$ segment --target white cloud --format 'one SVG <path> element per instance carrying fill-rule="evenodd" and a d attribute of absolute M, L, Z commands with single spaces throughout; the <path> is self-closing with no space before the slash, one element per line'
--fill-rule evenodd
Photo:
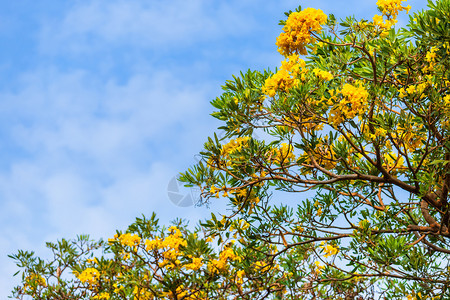
<path fill-rule="evenodd" d="M 186 86 L 174 76 L 165 72 L 154 72 L 151 76 L 135 75 L 123 84 L 95 81 L 95 75 L 76 71 L 71 73 L 49 72 L 40 70 L 26 80 L 23 88 L 19 93 L 2 95 L 3 101 L 0 107 L 7 115 L 14 114 L 14 119 L 6 125 L 14 132 L 13 137 L 19 146 L 31 152 L 40 151 L 54 155 L 63 151 L 85 156 L 96 161 L 107 162 L 118 155 L 122 151 L 142 150 L 145 145 L 145 141 L 165 133 L 174 122 L 182 122 L 185 117 L 200 114 L 200 110 L 206 107 L 205 89 Z"/>
<path fill-rule="evenodd" d="M 109 0 L 88 1 L 73 6 L 70 12 L 61 18 L 57 18 L 51 21 L 47 21 L 41 36 L 41 48 L 48 53 L 57 53 L 61 51 L 68 51 L 74 53 L 83 53 L 101 49 L 105 51 L 103 45 L 107 44 L 111 46 L 132 46 L 156 48 L 185 48 L 199 41 L 219 39 L 226 35 L 241 35 L 247 33 L 255 24 L 253 18 L 245 18 L 240 11 L 230 4 L 201 0 L 184 1 L 176 0 L 169 3 L 165 1 Z"/>
<path fill-rule="evenodd" d="M 39 69 L 24 75 L 19 91 L 1 94 L 0 114 L 1 124 L 5 137 L 18 152 L 0 171 L 0 217 L 3 237 L 9 243 L 2 243 L 2 254 L 13 253 L 18 249 L 41 249 L 44 242 L 64 237 L 73 238 L 76 234 L 87 233 L 97 238 L 114 233 L 114 229 L 123 229 L 142 213 L 148 214 L 159 209 L 167 213 L 166 220 L 175 217 L 173 204 L 168 200 L 166 188 L 170 178 L 180 170 L 178 157 L 191 156 L 199 150 L 192 148 L 195 143 L 184 145 L 186 131 L 197 132 L 206 113 L 205 109 L 208 99 L 204 88 L 186 86 L 173 75 L 167 72 L 154 72 L 151 76 L 135 74 L 122 84 L 110 80 L 104 82 L 95 79 L 95 75 L 81 71 L 65 72 Z M 5 272 L 15 269 L 9 261 Z M 203 134 L 191 139 L 203 140 Z M 183 129 L 178 131 L 174 124 L 179 124 Z M 179 147 L 184 147 L 185 152 L 180 154 Z M 192 118 L 201 123 L 191 123 Z M 183 217 L 183 209 L 177 214 Z M 12 276 L 2 272 L 5 278 Z M 168 152 L 161 153 L 170 145 Z"/>

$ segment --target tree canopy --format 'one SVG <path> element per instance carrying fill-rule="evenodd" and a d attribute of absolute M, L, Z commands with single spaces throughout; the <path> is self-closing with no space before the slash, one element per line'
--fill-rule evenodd
<path fill-rule="evenodd" d="M 320 9 L 308 8 L 287 12 L 276 45 L 284 59 L 275 71 L 247 71 L 226 82 L 221 96 L 211 102 L 215 109 L 213 116 L 224 123 L 205 143 L 201 161 L 179 177 L 181 181 L 201 189 L 201 205 L 213 201 L 228 201 L 230 212 L 218 217 L 213 214 L 192 230 L 180 219 L 168 227 L 159 225 L 156 216 L 137 218 L 135 223 L 106 241 L 92 241 L 87 236 L 47 244 L 55 258 L 45 262 L 32 252 L 22 251 L 10 256 L 17 262 L 23 283 L 12 292 L 15 298 L 54 299 L 450 299 L 450 217 L 449 204 L 450 172 L 450 64 L 450 0 L 429 1 L 429 9 L 411 14 L 406 28 L 395 28 L 398 14 L 411 10 L 399 0 L 377 0 L 379 14 L 368 20 L 349 17 L 338 22 L 332 14 L 327 16 Z M 283 192 L 294 194 L 297 200 L 280 204 L 275 201 Z"/>

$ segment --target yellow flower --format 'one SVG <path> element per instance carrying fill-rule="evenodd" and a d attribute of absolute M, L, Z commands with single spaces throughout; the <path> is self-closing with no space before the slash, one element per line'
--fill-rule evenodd
<path fill-rule="evenodd" d="M 333 245 L 328 244 L 320 247 L 324 250 L 324 256 L 327 257 L 337 254 L 339 250 L 338 247 L 334 247 Z"/>
<path fill-rule="evenodd" d="M 383 20 L 383 16 L 377 15 L 376 14 L 373 18 L 373 22 L 375 26 L 379 26 L 379 27 L 384 29 L 387 28 L 387 27 Z"/>
<path fill-rule="evenodd" d="M 319 217 L 322 213 L 322 209 L 320 206 L 319 209 L 317 210 L 317 214 Z"/>
<path fill-rule="evenodd" d="M 398 91 L 399 93 L 398 97 L 400 98 L 404 98 L 406 96 L 405 91 L 405 89 L 404 88 L 400 88 Z"/>
<path fill-rule="evenodd" d="M 280 148 L 275 148 L 271 150 L 272 157 L 274 161 L 278 164 L 282 164 L 288 162 L 289 162 L 295 159 L 295 154 L 294 156 L 293 150 L 294 150 L 292 145 L 286 143 L 282 143 Z"/>
<path fill-rule="evenodd" d="M 370 222 L 366 219 L 359 221 L 359 223 L 358 224 L 361 229 L 363 229 L 370 226 Z"/>
<path fill-rule="evenodd" d="M 138 235 L 127 233 L 119 236 L 119 242 L 124 246 L 131 246 L 129 247 L 135 246 L 139 244 L 141 239 Z"/>
<path fill-rule="evenodd" d="M 295 53 L 303 55 L 306 55 L 306 45 L 316 42 L 315 40 L 311 35 L 312 32 L 320 33 L 322 29 L 321 25 L 326 23 L 327 17 L 322 10 L 311 8 L 307 8 L 299 12 L 294 12 L 290 14 L 287 20 L 282 32 L 277 39 L 276 45 L 278 46 L 278 50 L 282 55 L 287 56 Z"/>
<path fill-rule="evenodd" d="M 378 8 L 382 11 L 382 15 L 386 16 L 388 18 L 385 20 L 383 20 L 383 16 L 375 15 L 373 18 L 373 24 L 381 29 L 386 30 L 392 27 L 397 22 L 397 18 L 399 11 L 406 10 L 408 13 L 411 7 L 409 6 L 403 7 L 400 3 L 407 0 L 378 0 L 377 3 Z M 382 37 L 386 36 L 389 32 L 385 31 L 381 33 Z"/>
<path fill-rule="evenodd" d="M 233 249 L 230 247 L 226 247 L 219 255 L 219 259 L 212 259 L 208 265 L 208 271 L 213 273 L 222 272 L 226 270 L 228 266 L 228 261 L 231 260 L 240 261 L 241 259 L 235 254 Z"/>
<path fill-rule="evenodd" d="M 450 94 L 448 95 L 447 95 L 443 97 L 445 107 L 446 106 L 450 106 Z"/>
<path fill-rule="evenodd" d="M 47 287 L 47 284 L 45 278 L 38 274 L 32 273 L 26 277 L 26 281 L 24 285 L 25 292 L 30 290 L 34 288 L 29 289 L 32 285 L 33 284 L 37 284 L 35 285 L 39 286 Z"/>
<path fill-rule="evenodd" d="M 412 94 L 415 93 L 416 89 L 417 88 L 413 85 L 412 85 L 410 86 L 406 89 L 406 90 L 408 94 Z"/>
<path fill-rule="evenodd" d="M 304 232 L 304 228 L 300 226 L 296 226 L 298 227 L 295 227 L 295 231 L 300 232 L 300 233 Z"/>
<path fill-rule="evenodd" d="M 437 50 L 437 48 L 436 47 L 432 47 L 427 53 L 426 56 L 426 60 L 427 62 L 432 63 L 435 61 L 437 54 L 435 53 Z"/>
<path fill-rule="evenodd" d="M 203 266 L 202 258 L 199 258 L 196 257 L 192 258 L 192 263 L 184 265 L 185 268 L 189 270 L 193 270 L 195 271 L 199 269 Z"/>
<path fill-rule="evenodd" d="M 222 145 L 221 153 L 225 158 L 229 158 L 229 156 L 239 151 L 243 148 L 247 147 L 250 139 L 250 137 L 246 136 L 245 137 L 241 137 L 234 139 L 230 140 L 227 144 Z"/>
<path fill-rule="evenodd" d="M 385 15 L 391 17 L 395 19 L 400 11 L 406 10 L 408 13 L 411 7 L 409 5 L 405 7 L 402 6 L 401 3 L 407 0 L 378 0 L 376 4 L 382 12 L 384 16 Z"/>
<path fill-rule="evenodd" d="M 320 79 L 324 81 L 328 81 L 332 79 L 333 79 L 333 75 L 330 73 L 326 71 L 321 70 L 316 68 L 316 69 L 313 70 L 314 74 Z"/>
<path fill-rule="evenodd" d="M 293 54 L 288 56 L 286 60 L 282 62 L 282 65 L 278 71 L 270 77 L 266 79 L 265 83 L 262 89 L 262 92 L 270 97 L 274 97 L 278 91 L 287 92 L 294 86 L 299 84 L 297 77 L 301 70 L 301 69 L 305 67 L 305 62 L 301 59 L 300 59 L 298 54 Z"/>
<path fill-rule="evenodd" d="M 243 278 L 245 275 L 245 271 L 241 270 L 240 270 L 236 272 L 236 283 L 240 285 L 243 284 Z"/>
<path fill-rule="evenodd" d="M 96 284 L 100 276 L 100 274 L 98 270 L 94 268 L 88 268 L 86 269 L 76 276 L 82 283 L 95 284 Z"/>
<path fill-rule="evenodd" d="M 156 249 L 161 248 L 162 243 L 160 242 L 162 241 L 157 238 L 154 240 L 149 240 L 147 239 L 144 244 L 145 244 L 147 252 L 148 251 Z"/>
<path fill-rule="evenodd" d="M 92 299 L 106 299 L 106 300 L 110 299 L 110 297 L 109 293 L 105 292 L 103 292 L 97 295 L 92 297 Z"/>
<path fill-rule="evenodd" d="M 331 124 L 336 126 L 346 119 L 351 119 L 358 115 L 361 116 L 366 110 L 369 94 L 360 81 L 357 85 L 349 84 L 344 85 L 340 92 L 342 96 L 342 100 L 338 102 L 335 107 L 330 110 L 330 114 L 328 120 Z"/>
<path fill-rule="evenodd" d="M 321 265 L 319 261 L 315 261 L 315 263 L 314 263 L 316 268 L 316 272 L 319 274 L 321 274 L 323 268 L 325 268 L 325 266 Z"/>

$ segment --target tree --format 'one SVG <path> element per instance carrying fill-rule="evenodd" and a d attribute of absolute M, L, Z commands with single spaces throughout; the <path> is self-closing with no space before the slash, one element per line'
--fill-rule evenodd
<path fill-rule="evenodd" d="M 378 0 L 377 5 L 381 13 L 370 20 L 360 20 L 350 17 L 338 24 L 334 17 L 312 8 L 286 13 L 287 18 L 277 42 L 278 50 L 285 59 L 275 72 L 249 71 L 225 83 L 223 94 L 211 103 L 216 109 L 213 116 L 224 122 L 219 134 L 208 139 L 201 154 L 203 159 L 180 177 L 186 184 L 200 186 L 203 204 L 220 197 L 229 201 L 231 213 L 218 218 L 214 214 L 191 232 L 181 220 L 168 228 L 159 225 L 155 216 L 139 218 L 128 229 L 105 242 L 95 242 L 82 235 L 76 240 L 48 244 L 54 255 L 54 260 L 46 262 L 23 250 L 12 257 L 21 269 L 23 284 L 14 290 L 14 297 L 21 298 L 28 294 L 37 299 L 373 299 L 449 299 L 450 218 L 449 207 L 450 167 L 450 65 L 450 0 L 429 1 L 429 9 L 412 15 L 406 28 L 397 29 L 393 27 L 400 12 L 410 10 L 399 0 Z M 274 204 L 274 197 L 281 194 L 276 190 L 298 194 L 297 203 Z"/>

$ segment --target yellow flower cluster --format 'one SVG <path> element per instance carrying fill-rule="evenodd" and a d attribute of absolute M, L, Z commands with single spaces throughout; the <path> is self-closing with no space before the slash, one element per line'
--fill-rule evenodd
<path fill-rule="evenodd" d="M 426 84 L 420 84 L 416 86 L 414 85 L 409 86 L 406 90 L 409 93 L 407 94 L 412 94 L 416 93 L 420 94 L 425 90 L 426 86 Z"/>
<path fill-rule="evenodd" d="M 321 70 L 316 68 L 316 69 L 313 70 L 313 72 L 319 79 L 324 81 L 328 81 L 333 79 L 333 75 L 330 73 L 326 71 Z"/>
<path fill-rule="evenodd" d="M 444 105 L 450 107 L 450 94 L 443 97 L 444 102 Z"/>
<path fill-rule="evenodd" d="M 392 19 L 384 20 L 383 17 L 384 16 L 376 15 L 373 18 L 373 24 L 383 30 L 386 30 L 391 28 L 397 21 L 396 19 Z"/>
<path fill-rule="evenodd" d="M 281 66 L 280 68 L 281 70 L 285 70 L 290 73 L 294 75 L 300 73 L 302 68 L 305 68 L 306 64 L 305 61 L 300 58 L 298 54 L 293 54 L 289 56 L 285 60 L 281 62 Z"/>
<path fill-rule="evenodd" d="M 322 167 L 328 170 L 333 169 L 336 165 L 335 153 L 332 146 L 330 146 L 326 140 L 321 142 L 317 144 L 315 149 L 311 150 L 309 154 L 307 153 L 303 154 L 300 158 L 304 158 L 306 164 L 311 165 L 312 163 L 312 158 Z M 303 171 L 304 175 L 310 173 L 311 169 L 306 167 Z"/>
<path fill-rule="evenodd" d="M 184 296 L 186 296 L 187 292 L 188 291 L 184 290 L 184 286 L 182 285 L 181 285 L 177 287 L 175 293 L 174 293 L 171 291 L 168 292 L 167 296 L 169 296 L 169 299 L 183 299 Z"/>
<path fill-rule="evenodd" d="M 44 286 L 44 287 L 47 286 L 45 278 L 40 275 L 33 273 L 27 277 L 27 281 L 34 281 L 37 285 Z"/>
<path fill-rule="evenodd" d="M 166 298 L 164 299 L 175 299 L 194 300 L 207 299 L 207 297 L 204 291 L 194 290 L 190 290 L 186 289 L 183 285 L 181 285 L 176 288 L 175 293 L 172 291 L 165 293 Z M 154 299 L 152 298 L 147 298 L 150 299 Z"/>
<path fill-rule="evenodd" d="M 420 131 L 422 130 L 423 126 L 422 124 L 412 123 L 407 126 L 398 126 L 396 131 L 391 133 L 393 137 L 399 145 L 403 145 L 408 152 L 412 152 L 419 148 L 423 146 L 427 138 L 427 136 L 422 135 Z"/>
<path fill-rule="evenodd" d="M 241 150 L 242 148 L 247 146 L 250 139 L 250 137 L 246 136 L 242 137 L 239 137 L 235 139 L 230 140 L 227 144 L 222 145 L 221 154 L 226 157 L 229 157 L 229 155 Z"/>
<path fill-rule="evenodd" d="M 236 196 L 239 196 L 243 197 L 246 202 L 251 204 L 249 206 L 253 207 L 260 202 L 260 198 L 258 197 L 256 192 L 253 190 L 249 192 L 246 188 L 238 188 L 235 190 L 229 192 L 232 193 Z M 221 220 L 222 224 L 225 224 L 226 219 L 225 218 Z M 256 184 L 257 186 L 261 186 L 263 182 L 258 182 L 260 183 Z M 235 200 L 241 200 L 243 199 L 239 199 L 236 197 Z M 252 176 L 254 180 L 256 178 Z"/>
<path fill-rule="evenodd" d="M 245 230 L 249 228 L 250 227 L 250 223 L 249 223 L 245 220 L 241 219 L 236 223 L 238 224 L 232 224 L 231 227 L 233 229 L 240 229 Z"/>
<path fill-rule="evenodd" d="M 257 262 L 253 264 L 253 266 L 256 272 L 260 272 L 264 270 L 266 270 L 271 267 L 265 262 L 263 261 L 257 261 Z"/>
<path fill-rule="evenodd" d="M 136 246 L 140 243 L 141 239 L 138 235 L 127 233 L 125 234 L 123 234 L 118 237 L 120 244 L 124 245 L 122 246 L 127 246 L 131 247 Z"/>
<path fill-rule="evenodd" d="M 186 246 L 187 242 L 183 239 L 181 232 L 177 227 L 173 226 L 169 228 L 170 233 L 165 239 L 161 239 L 157 238 L 153 240 L 146 240 L 145 243 L 147 252 L 148 251 L 156 249 L 166 249 L 179 250 L 180 246 Z"/>
<path fill-rule="evenodd" d="M 402 2 L 407 1 L 405 0 L 378 0 L 376 4 L 380 9 L 385 16 L 391 17 L 395 19 L 398 15 L 399 11 L 401 11 L 406 10 L 408 13 L 411 8 L 411 6 L 405 6 L 407 7 L 402 6 Z"/>
<path fill-rule="evenodd" d="M 291 88 L 299 83 L 299 80 L 293 77 L 285 70 L 279 70 L 279 71 L 267 79 L 266 78 L 265 84 L 263 88 L 263 93 L 271 97 L 274 97 L 278 89 L 279 90 L 286 92 Z"/>
<path fill-rule="evenodd" d="M 182 237 L 182 232 L 175 226 L 169 228 L 170 233 L 166 238 L 162 239 L 157 237 L 151 241 L 147 239 L 144 243 L 147 251 L 158 250 L 162 250 L 163 259 L 158 266 L 162 267 L 166 266 L 170 269 L 180 265 L 181 261 L 179 260 L 179 256 L 183 254 L 180 250 L 180 247 L 184 247 L 187 245 L 187 241 Z"/>
<path fill-rule="evenodd" d="M 110 297 L 109 293 L 105 292 L 103 292 L 97 295 L 92 297 L 92 299 L 99 299 L 99 300 L 103 299 L 107 300 L 111 298 Z"/>
<path fill-rule="evenodd" d="M 427 52 L 426 57 L 426 61 L 430 63 L 431 63 L 435 62 L 437 54 L 436 55 L 437 48 L 435 47 L 431 47 L 429 51 Z"/>
<path fill-rule="evenodd" d="M 274 97 L 277 91 L 287 92 L 293 87 L 299 84 L 298 76 L 302 70 L 306 65 L 304 61 L 300 59 L 298 54 L 295 54 L 288 56 L 287 60 L 282 61 L 282 64 L 280 68 L 275 74 L 270 77 L 266 79 L 262 92 L 270 97 Z"/>
<path fill-rule="evenodd" d="M 342 96 L 341 100 L 330 112 L 329 120 L 328 120 L 331 124 L 336 126 L 346 119 L 351 119 L 358 115 L 362 115 L 366 108 L 369 94 L 360 81 L 358 85 L 346 84 L 343 87 L 339 92 Z"/>
<path fill-rule="evenodd" d="M 370 227 L 370 222 L 366 219 L 362 219 L 364 220 L 360 220 L 358 223 L 359 227 L 362 229 L 366 229 Z"/>
<path fill-rule="evenodd" d="M 95 285 L 97 282 L 100 276 L 100 274 L 98 270 L 94 268 L 88 268 L 84 270 L 81 273 L 76 275 L 76 276 L 82 283 L 86 283 L 86 282 L 91 285 Z"/>
<path fill-rule="evenodd" d="M 442 110 L 444 115 L 444 119 L 442 121 L 442 127 L 446 127 L 450 128 L 450 95 L 447 95 L 443 97 L 443 105 Z"/>
<path fill-rule="evenodd" d="M 383 162 L 384 160 L 383 167 L 386 168 L 389 172 L 394 171 L 400 169 L 401 169 L 404 163 L 404 160 L 402 156 L 398 157 L 394 152 L 388 152 L 390 153 L 385 153 L 383 156 Z"/>
<path fill-rule="evenodd" d="M 405 7 L 400 4 L 407 0 L 378 0 L 377 5 L 382 12 L 383 15 L 387 17 L 387 20 L 383 20 L 383 16 L 375 15 L 373 18 L 373 22 L 374 26 L 377 26 L 381 29 L 385 30 L 390 28 L 397 22 L 396 18 L 397 18 L 399 12 L 404 10 L 408 13 L 411 8 L 409 5 Z"/>
<path fill-rule="evenodd" d="M 154 299 L 152 292 L 143 288 L 139 288 L 138 286 L 135 286 L 133 290 L 134 299 L 138 299 L 147 300 Z M 147 279 L 148 281 L 148 278 L 144 278 Z"/>
<path fill-rule="evenodd" d="M 32 284 L 39 286 L 47 287 L 47 284 L 45 278 L 44 278 L 40 275 L 33 273 L 30 274 L 30 275 L 26 277 L 26 282 L 24 285 L 24 287 L 25 291 L 32 290 L 28 288 L 31 288 Z"/>
<path fill-rule="evenodd" d="M 294 53 L 305 55 L 307 54 L 306 45 L 315 42 L 315 40 L 311 35 L 312 32 L 316 32 L 320 33 L 322 29 L 321 25 L 326 23 L 327 17 L 322 10 L 318 10 L 313 8 L 307 8 L 299 12 L 294 12 L 290 14 L 287 20 L 282 32 L 277 39 L 276 45 L 278 46 L 278 51 L 284 56 L 288 56 Z"/>
<path fill-rule="evenodd" d="M 227 264 L 229 260 L 240 260 L 240 258 L 235 254 L 233 249 L 230 247 L 226 247 L 220 254 L 218 259 L 212 259 L 208 265 L 208 271 L 212 273 L 222 272 L 226 270 L 228 266 L 228 264 Z"/>
<path fill-rule="evenodd" d="M 282 143 L 280 148 L 276 148 L 272 149 L 271 153 L 272 159 L 273 159 L 275 163 L 280 164 L 288 163 L 296 158 L 293 152 L 293 150 L 294 150 L 292 145 L 286 143 Z"/>
<path fill-rule="evenodd" d="M 114 289 L 114 293 L 121 293 L 125 288 L 124 286 L 119 284 L 119 282 L 118 284 L 117 282 L 113 284 Z M 117 277 L 118 279 L 121 278 L 121 274 L 119 273 Z"/>
<path fill-rule="evenodd" d="M 195 271 L 200 269 L 203 265 L 202 259 L 201 257 L 197 258 L 198 257 L 193 257 L 192 259 L 192 263 L 188 264 L 185 264 L 184 267 L 185 268 L 189 270 L 193 270 Z"/>
<path fill-rule="evenodd" d="M 424 82 L 416 85 L 411 85 L 406 88 L 401 88 L 398 90 L 399 94 L 399 98 L 404 98 L 408 95 L 413 95 L 411 96 L 418 95 L 422 98 L 426 96 L 425 95 L 423 92 L 424 92 L 428 85 L 428 83 Z"/>
<path fill-rule="evenodd" d="M 324 256 L 327 257 L 335 255 L 339 252 L 339 248 L 329 244 L 324 245 L 326 244 L 323 241 L 322 244 L 321 248 L 322 248 L 324 252 Z"/>
<path fill-rule="evenodd" d="M 294 114 L 292 111 L 290 116 L 284 116 L 283 121 L 284 127 L 291 132 L 295 129 L 304 132 L 319 131 L 323 129 L 324 125 L 323 120 L 318 116 L 311 113 L 311 111 L 314 111 L 324 105 L 330 105 L 332 104 L 331 100 L 323 98 L 319 100 L 314 98 L 308 98 L 303 101 L 302 104 L 297 106 L 298 112 Z M 309 107 L 305 110 L 304 106 Z"/>
<path fill-rule="evenodd" d="M 243 279 L 245 275 L 245 271 L 241 270 L 240 270 L 236 272 L 236 282 L 238 285 L 242 285 L 243 283 Z"/>
<path fill-rule="evenodd" d="M 315 261 L 315 263 L 316 273 L 320 275 L 322 273 L 322 269 L 326 268 L 325 267 L 324 265 L 321 265 L 319 261 Z"/>
<path fill-rule="evenodd" d="M 319 207 L 316 213 L 317 216 L 321 216 L 323 212 L 321 207 Z"/>
<path fill-rule="evenodd" d="M 355 86 L 350 84 L 345 84 L 341 91 L 340 91 L 344 98 L 351 102 L 352 106 L 354 104 L 358 104 L 362 103 L 366 101 L 369 95 L 365 88 L 360 84 L 359 86 Z"/>
<path fill-rule="evenodd" d="M 248 147 L 248 144 L 251 138 L 245 135 L 244 137 L 240 137 L 231 140 L 227 143 L 221 146 L 221 150 L 220 155 L 222 157 L 214 157 L 212 156 L 209 158 L 207 163 L 209 167 L 213 169 L 222 168 L 232 165 L 232 160 L 239 161 L 245 159 L 244 156 L 234 156 L 233 159 L 230 156 L 235 154 L 240 151 L 244 148 Z M 210 192 L 213 194 L 220 191 L 220 188 L 215 188 L 214 192 Z M 218 193 L 216 196 L 219 197 Z"/>

